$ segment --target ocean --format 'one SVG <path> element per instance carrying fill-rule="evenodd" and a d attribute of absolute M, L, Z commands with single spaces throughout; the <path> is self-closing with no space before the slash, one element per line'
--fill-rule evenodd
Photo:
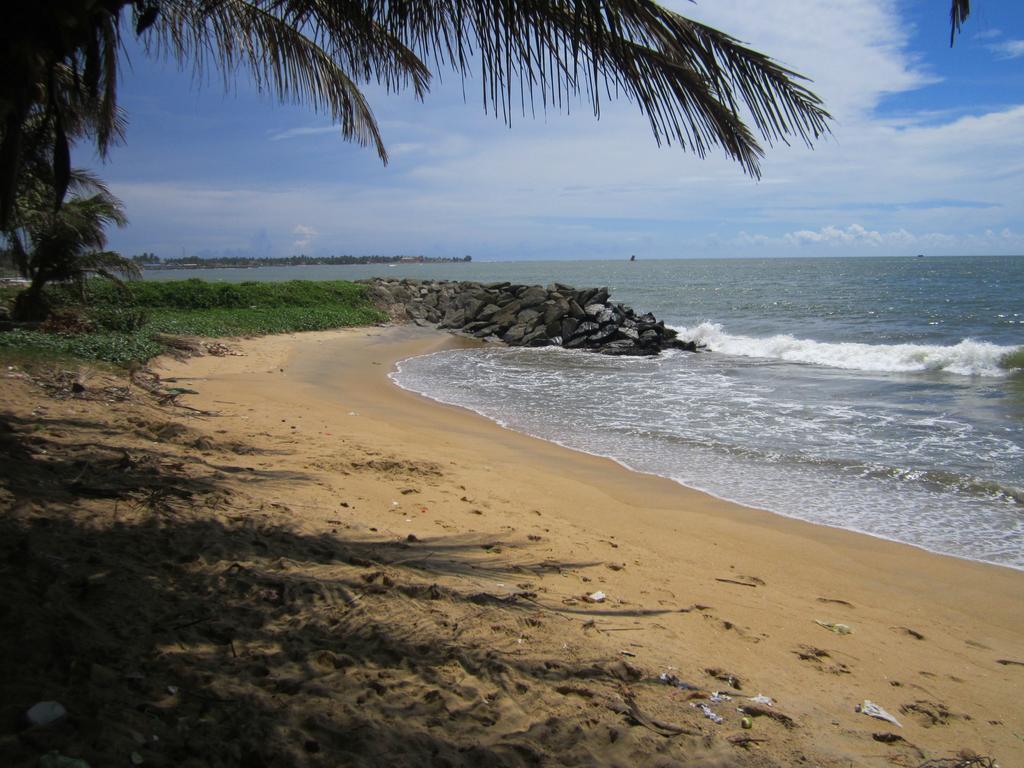
<path fill-rule="evenodd" d="M 924 258 L 832 258 L 456 263 L 148 273 L 147 278 L 167 279 L 197 276 L 210 280 L 351 279 L 374 276 L 608 286 L 614 300 L 655 315 L 687 337 L 706 343 L 710 351 L 696 354 L 672 351 L 655 358 L 613 358 L 558 349 L 484 348 L 448 351 L 402 361 L 392 378 L 400 386 L 439 401 L 471 409 L 507 427 L 614 460 L 636 470 L 662 476 L 727 499 L 815 523 L 854 530 L 956 556 L 1024 569 L 1024 373 L 1011 374 L 999 366 L 1000 358 L 1024 344 L 1024 257 L 928 257 Z"/>

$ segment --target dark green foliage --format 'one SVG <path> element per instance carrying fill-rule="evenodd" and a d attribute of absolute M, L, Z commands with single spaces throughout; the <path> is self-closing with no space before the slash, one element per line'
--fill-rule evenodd
<path fill-rule="evenodd" d="M 164 351 L 153 335 L 161 333 L 212 337 L 257 335 L 316 330 L 370 324 L 386 318 L 368 302 L 363 286 L 343 281 L 219 284 L 196 279 L 170 282 L 134 282 L 124 287 L 99 279 L 87 283 L 85 305 L 81 303 L 77 290 L 65 284 L 47 287 L 47 302 L 64 313 L 79 313 L 90 333 L 52 333 L 20 330 L 0 334 L 0 350 L 12 349 L 101 360 L 122 364 L 143 361 Z"/>
<path fill-rule="evenodd" d="M 126 364 L 136 361 L 143 361 L 161 353 L 164 348 L 144 333 L 90 333 L 69 335 L 48 333 L 40 331 L 16 330 L 0 334 L 0 351 L 13 350 L 48 354 Z"/>
<path fill-rule="evenodd" d="M 317 307 L 323 305 L 354 305 L 366 302 L 363 286 L 345 281 L 311 281 L 214 283 L 196 279 L 179 281 L 143 281 L 130 284 L 135 306 L 150 308 L 205 309 L 219 308 L 234 309 L 244 308 L 263 309 L 282 307 Z M 96 301 L 115 300 L 116 286 L 98 284 L 90 285 L 90 290 Z"/>

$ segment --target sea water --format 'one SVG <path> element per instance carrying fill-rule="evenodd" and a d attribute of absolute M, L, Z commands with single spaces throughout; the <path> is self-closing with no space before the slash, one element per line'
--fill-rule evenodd
<path fill-rule="evenodd" d="M 611 287 L 613 299 L 663 319 L 683 336 L 708 344 L 709 353 L 668 352 L 654 358 L 613 358 L 558 349 L 505 348 L 495 345 L 404 360 L 392 377 L 397 384 L 439 401 L 468 408 L 511 428 L 616 461 L 735 501 L 812 522 L 851 529 L 953 555 L 1024 569 L 1024 376 L 1003 370 L 1000 359 L 1024 343 L 1024 257 L 930 257 L 586 262 L 521 262 L 244 270 L 232 279 L 353 278 L 373 275 Z"/>

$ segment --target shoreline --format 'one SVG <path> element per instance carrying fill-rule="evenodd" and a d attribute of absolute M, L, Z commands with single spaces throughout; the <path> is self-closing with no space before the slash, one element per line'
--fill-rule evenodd
<path fill-rule="evenodd" d="M 948 561 L 982 573 L 992 569 L 996 572 L 1018 575 L 1022 571 L 1007 566 L 934 552 L 909 544 L 858 531 L 812 522 L 736 502 L 661 476 L 637 471 L 612 458 L 589 453 L 503 426 L 483 415 L 461 406 L 441 402 L 395 384 L 389 375 L 394 365 L 402 359 L 445 349 L 476 346 L 475 342 L 431 329 L 419 329 L 409 326 L 391 326 L 382 328 L 315 332 L 307 334 L 288 334 L 251 340 L 245 344 L 283 342 L 287 347 L 280 351 L 286 368 L 297 368 L 303 392 L 322 404 L 339 391 L 352 392 L 351 382 L 342 380 L 335 385 L 326 380 L 332 375 L 355 374 L 374 386 L 388 385 L 368 398 L 366 392 L 356 396 L 359 402 L 380 407 L 380 400 L 391 406 L 406 398 L 405 407 L 398 413 L 389 413 L 384 421 L 408 426 L 410 416 L 439 423 L 439 416 L 428 417 L 429 412 L 439 409 L 455 419 L 461 433 L 513 444 L 515 453 L 535 452 L 546 458 L 553 455 L 559 460 L 576 466 L 590 479 L 597 477 L 635 491 L 637 485 L 647 485 L 660 496 L 698 506 L 702 511 L 721 515 L 733 523 L 747 524 L 759 529 L 782 529 L 786 534 L 818 544 L 837 545 L 862 555 L 870 552 L 875 557 L 894 562 L 903 558 Z M 300 357 L 309 350 L 289 349 L 293 343 L 316 340 L 316 344 L 333 341 L 350 342 L 364 332 L 369 338 L 384 337 L 393 347 L 382 359 L 374 361 L 375 369 L 323 360 L 316 352 Z M 205 362 L 222 365 L 226 358 L 199 358 L 171 364 L 171 371 L 191 371 Z M 193 377 L 174 376 L 182 381 Z M 455 426 L 449 421 L 446 428 Z"/>
<path fill-rule="evenodd" d="M 408 393 L 440 406 L 455 408 L 486 420 L 499 428 L 533 439 L 540 440 L 568 451 L 612 462 L 627 471 L 635 474 L 672 482 L 685 489 L 719 501 L 755 512 L 767 514 L 806 524 L 845 532 L 915 549 L 932 555 L 1020 572 L 1024 572 L 1024 565 L 1017 565 L 932 549 L 927 546 L 866 530 L 806 518 L 767 507 L 741 501 L 675 478 L 637 468 L 614 456 L 591 451 L 524 431 L 470 407 L 448 402 L 402 385 L 396 378 L 398 367 L 405 361 L 422 355 L 414 355 L 408 358 L 393 361 L 394 368 L 387 377 L 391 384 Z"/>
<path fill-rule="evenodd" d="M 994 658 L 1024 659 L 1024 574 L 1014 569 L 933 553 L 909 545 L 737 505 L 661 477 L 638 473 L 608 458 L 597 457 L 505 428 L 472 411 L 438 402 L 396 386 L 387 375 L 400 359 L 469 343 L 436 331 L 394 327 L 243 342 L 243 346 L 275 347 L 292 403 L 299 397 L 323 420 L 323 407 L 336 408 L 335 422 L 346 418 L 370 423 L 352 434 L 371 435 L 382 453 L 455 464 L 481 494 L 492 494 L 506 525 L 518 530 L 535 510 L 564 529 L 548 549 L 561 557 L 598 559 L 611 553 L 629 563 L 629 568 L 578 586 L 573 595 L 599 584 L 614 599 L 637 605 L 656 595 L 660 601 L 707 604 L 729 617 L 719 622 L 704 622 L 698 645 L 709 650 L 715 664 L 736 671 L 805 719 L 827 714 L 821 725 L 831 731 L 862 732 L 880 724 L 854 712 L 854 705 L 868 698 L 898 713 L 900 706 L 922 698 L 944 711 L 972 712 L 971 718 L 949 718 L 943 727 L 914 728 L 912 722 L 899 732 L 912 742 L 946 744 L 950 750 L 999 743 L 998 755 L 1024 754 L 1013 734 L 1024 731 L 1020 718 L 1006 719 L 1016 708 L 1020 668 L 993 665 Z M 634 637 L 646 647 L 659 646 L 646 660 L 662 670 L 679 665 L 679 651 L 669 651 L 684 637 L 671 627 L 666 638 L 644 628 Z M 480 518 L 452 508 L 444 523 L 463 533 L 479 532 Z M 419 519 L 404 518 L 391 535 L 427 537 L 437 530 Z M 825 647 L 835 662 L 800 661 L 799 648 Z M 814 621 L 849 623 L 853 637 L 834 637 Z M 221 367 L 225 359 L 198 359 L 184 364 L 181 370 L 196 373 L 199 366 Z M 729 583 L 749 578 L 758 586 L 741 589 Z M 856 664 L 843 656 L 849 647 L 859 647 Z M 974 744 L 957 730 L 974 731 Z M 731 641 L 720 645 L 722 626 Z M 242 386 L 233 376 L 224 382 Z M 612 576 L 623 585 L 612 589 Z"/>
<path fill-rule="evenodd" d="M 1024 674 L 1024 574 L 734 504 L 657 476 L 501 427 L 483 416 L 397 387 L 387 376 L 399 359 L 473 343 L 435 330 L 391 326 L 232 340 L 233 354 L 156 361 L 163 381 L 188 390 L 175 408 L 89 378 L 82 394 L 50 399 L 24 375 L 9 371 L 0 400 L 13 428 L 0 436 L 23 441 L 4 489 L 1 548 L 26 553 L 9 599 L 19 629 L 2 640 L 11 705 L 53 699 L 85 718 L 65 742 L 43 742 L 99 766 L 138 749 L 153 765 L 176 764 L 180 755 L 212 756 L 232 765 L 232 744 L 265 764 L 531 764 L 792 766 L 914 766 L 969 750 L 1010 765 L 1024 757 L 1019 694 Z M 69 643 L 86 678 L 53 670 L 51 643 Z M 867 699 L 898 718 L 900 727 L 855 711 Z M 770 697 L 748 728 L 740 722 L 758 696 Z M 141 748 L 133 733 L 154 733 L 160 740 Z M 0 732 L 0 758 L 16 743 Z M 67 494 L 83 482 L 88 496 Z"/>

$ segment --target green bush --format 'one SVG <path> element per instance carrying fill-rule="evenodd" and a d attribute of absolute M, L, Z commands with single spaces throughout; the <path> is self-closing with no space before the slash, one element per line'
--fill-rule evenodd
<path fill-rule="evenodd" d="M 141 308 L 130 305 L 111 306 L 101 304 L 87 309 L 86 314 L 87 319 L 98 329 L 119 332 L 133 332 L 138 331 L 145 327 L 149 317 L 148 312 Z"/>
<path fill-rule="evenodd" d="M 47 333 L 40 331 L 15 330 L 0 334 L 0 350 L 6 349 L 20 351 L 42 353 L 105 361 L 124 365 L 133 362 L 146 360 L 161 353 L 164 348 L 144 333 L 129 334 L 117 333 L 90 333 L 69 335 Z"/>
<path fill-rule="evenodd" d="M 318 330 L 375 323 L 387 318 L 368 301 L 364 286 L 342 281 L 263 283 L 219 284 L 194 279 L 168 282 L 132 282 L 125 287 L 98 279 L 87 284 L 85 306 L 75 285 L 51 285 L 46 290 L 51 307 L 78 314 L 88 321 L 91 333 L 24 331 L 0 333 L 0 348 L 109 361 L 121 364 L 146 360 L 164 350 L 153 337 L 159 333 L 213 337 L 252 335 Z"/>

